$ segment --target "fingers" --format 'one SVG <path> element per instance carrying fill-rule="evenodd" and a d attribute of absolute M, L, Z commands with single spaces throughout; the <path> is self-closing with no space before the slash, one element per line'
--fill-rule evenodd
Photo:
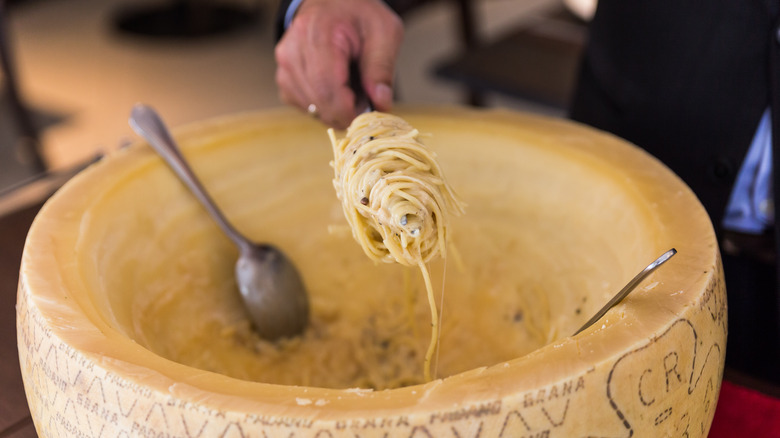
<path fill-rule="evenodd" d="M 289 46 L 282 42 L 276 46 L 275 55 L 277 62 L 277 66 L 275 78 L 279 92 L 279 96 L 282 102 L 299 108 L 303 109 L 307 101 L 306 93 L 298 85 L 303 79 L 300 74 L 302 71 L 302 67 L 298 58 L 295 54 L 289 51 Z"/>
<path fill-rule="evenodd" d="M 350 57 L 350 53 L 355 51 L 358 39 L 356 30 L 349 34 L 349 28 L 340 17 L 334 16 L 333 11 L 311 8 L 307 12 L 301 10 L 276 47 L 275 52 L 277 63 L 276 79 L 281 100 L 304 111 L 313 103 L 318 108 L 319 118 L 328 125 L 339 128 L 345 128 L 353 117 L 353 95 L 344 86 L 347 77 L 346 64 Z"/>
<path fill-rule="evenodd" d="M 308 97 L 318 106 L 320 113 L 320 120 L 333 127 L 346 128 L 355 116 L 355 94 L 349 86 L 349 63 L 359 44 L 358 35 L 354 27 L 347 26 L 343 23 L 335 23 L 327 32 L 328 38 L 323 38 L 321 34 L 314 38 L 305 48 L 306 64 L 306 74 Z"/>
<path fill-rule="evenodd" d="M 312 104 L 316 105 L 320 121 L 337 128 L 346 128 L 360 110 L 355 107 L 355 94 L 350 86 L 349 67 L 351 60 L 356 59 L 362 75 L 362 86 L 377 110 L 388 111 L 392 104 L 392 83 L 396 59 L 403 35 L 403 27 L 400 20 L 383 2 L 375 0 L 304 0 L 296 16 L 275 49 L 277 64 L 276 80 L 280 98 L 283 102 L 305 111 Z"/>
<path fill-rule="evenodd" d="M 403 24 L 397 15 L 393 14 L 365 24 L 363 29 L 364 41 L 360 65 L 361 65 L 363 86 L 374 105 L 375 109 L 382 111 L 391 110 L 393 98 L 393 81 L 395 74 L 395 64 L 403 38 Z"/>

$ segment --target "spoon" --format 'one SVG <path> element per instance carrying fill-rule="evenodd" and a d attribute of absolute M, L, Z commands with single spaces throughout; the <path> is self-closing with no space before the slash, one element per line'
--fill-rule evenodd
<path fill-rule="evenodd" d="M 133 107 L 129 122 L 132 128 L 149 143 L 193 193 L 220 227 L 239 249 L 240 254 L 235 267 L 236 280 L 243 300 L 256 332 L 262 337 L 269 340 L 295 336 L 302 333 L 308 322 L 309 306 L 307 294 L 301 278 L 295 267 L 280 250 L 268 244 L 258 244 L 254 243 L 238 232 L 228 221 L 208 194 L 188 164 L 159 116 L 151 107 L 139 103 Z"/>
<path fill-rule="evenodd" d="M 677 253 L 676 249 L 672 248 L 663 254 L 640 272 L 631 280 L 604 306 L 589 320 L 578 330 L 573 334 L 576 335 L 589 327 L 605 315 L 607 311 L 619 303 L 637 286 L 650 274 Z"/>

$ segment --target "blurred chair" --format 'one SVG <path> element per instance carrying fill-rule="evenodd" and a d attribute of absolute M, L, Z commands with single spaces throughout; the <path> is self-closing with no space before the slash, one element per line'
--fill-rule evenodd
<path fill-rule="evenodd" d="M 395 2 L 396 10 L 401 16 L 405 17 L 413 14 L 415 9 L 433 3 L 448 3 L 455 8 L 455 12 L 457 16 L 457 30 L 462 50 L 467 53 L 476 50 L 479 44 L 477 24 L 479 19 L 475 3 L 480 0 L 403 0 Z M 481 91 L 470 87 L 466 87 L 466 103 L 475 106 L 482 106 L 483 102 L 483 95 Z"/>
<path fill-rule="evenodd" d="M 46 165 L 42 156 L 41 145 L 37 128 L 33 120 L 31 112 L 25 104 L 20 93 L 10 38 L 9 40 L 8 22 L 6 14 L 6 1 L 0 1 L 0 65 L 2 69 L 3 89 L 2 97 L 3 104 L 8 106 L 13 125 L 16 129 L 16 141 L 13 146 L 20 163 L 28 167 L 34 172 L 42 172 L 46 170 Z"/>
<path fill-rule="evenodd" d="M 494 93 L 524 100 L 556 109 L 567 109 L 575 84 L 579 62 L 587 34 L 587 22 L 561 5 L 546 12 L 536 20 L 519 25 L 500 38 L 481 44 L 472 44 L 451 58 L 444 61 L 435 67 L 434 74 L 440 78 L 461 84 L 473 95 L 482 96 L 488 93 Z"/>

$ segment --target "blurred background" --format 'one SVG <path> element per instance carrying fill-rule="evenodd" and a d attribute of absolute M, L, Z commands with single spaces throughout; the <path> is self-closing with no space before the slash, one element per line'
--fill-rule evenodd
<path fill-rule="evenodd" d="M 126 123 L 131 106 L 139 100 L 155 106 L 172 126 L 237 112 L 259 110 L 280 106 L 274 79 L 275 70 L 273 21 L 277 0 L 17 0 L 5 2 L 0 23 L 2 35 L 2 103 L 0 107 L 0 194 L 20 193 L 19 186 L 44 171 L 67 173 L 102 153 L 118 148 L 136 138 Z M 579 49 L 585 36 L 585 22 L 560 0 L 429 0 L 405 14 L 406 36 L 398 67 L 399 101 L 406 103 L 455 103 L 510 107 L 563 116 Z"/>

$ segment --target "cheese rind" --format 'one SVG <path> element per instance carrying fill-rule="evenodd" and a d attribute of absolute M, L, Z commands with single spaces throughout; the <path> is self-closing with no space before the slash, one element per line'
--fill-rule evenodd
<path fill-rule="evenodd" d="M 137 304 L 105 273 L 131 273 L 153 261 L 137 242 L 154 233 L 170 232 L 178 214 L 191 219 L 200 214 L 187 204 L 170 206 L 161 202 L 186 196 L 174 185 L 162 183 L 167 171 L 151 152 L 139 144 L 106 159 L 72 180 L 45 205 L 31 228 L 22 261 L 17 311 L 20 362 L 28 400 L 40 436 L 178 436 L 413 437 L 628 436 L 707 435 L 720 388 L 726 340 L 726 299 L 717 243 L 706 213 L 688 188 L 666 168 L 644 152 L 612 136 L 570 122 L 503 111 L 407 107 L 398 113 L 422 131 L 432 133 L 431 141 L 454 187 L 469 205 L 469 215 L 451 226 L 462 237 L 463 270 L 486 270 L 480 281 L 482 307 L 469 308 L 475 313 L 497 311 L 490 305 L 501 301 L 501 281 L 521 270 L 527 291 L 515 297 L 523 310 L 524 336 L 473 328 L 479 334 L 462 345 L 473 357 L 482 349 L 498 351 L 509 338 L 533 347 L 526 353 L 460 371 L 456 363 L 445 379 L 392 390 L 336 389 L 251 382 L 179 363 L 151 350 L 131 309 Z M 296 192 L 277 184 L 267 198 L 255 200 L 249 190 L 232 192 L 230 188 L 267 185 L 258 156 L 292 173 L 312 173 L 305 189 L 329 188 L 327 139 L 321 125 L 285 110 L 215 120 L 177 131 L 176 136 L 233 215 L 239 227 L 263 236 L 251 223 L 259 208 L 284 207 L 294 212 L 305 207 L 286 203 Z M 568 336 L 636 272 L 671 246 L 679 253 L 593 327 L 574 337 Z M 493 243 L 492 251 L 526 261 L 529 266 L 481 264 L 472 255 L 480 240 L 467 238 L 483 226 L 494 232 L 481 239 Z M 307 274 L 306 249 L 295 245 L 298 230 L 282 230 L 273 235 Z M 116 210 L 138 187 L 154 187 L 159 193 L 141 196 L 126 211 Z M 208 219 L 197 220 L 187 227 L 211 236 Z M 163 255 L 177 247 L 174 238 L 153 249 Z M 147 216 L 134 213 L 146 203 L 153 209 Z M 445 309 L 444 317 L 459 318 L 457 309 Z M 224 245 L 216 236 L 208 245 Z"/>

